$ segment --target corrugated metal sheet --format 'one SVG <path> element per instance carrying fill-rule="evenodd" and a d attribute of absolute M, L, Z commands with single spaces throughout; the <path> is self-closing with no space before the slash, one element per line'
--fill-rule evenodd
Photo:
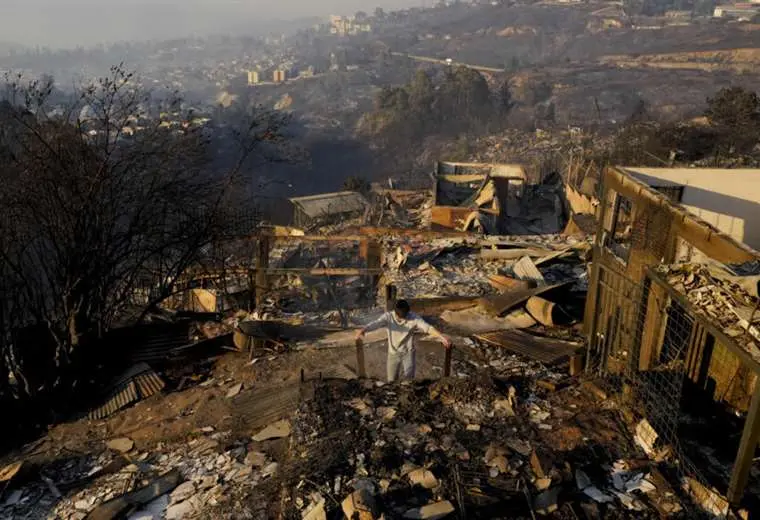
<path fill-rule="evenodd" d="M 504 330 L 476 335 L 477 338 L 491 345 L 500 347 L 522 356 L 547 364 L 555 364 L 574 354 L 582 345 L 552 338 L 535 336 L 520 330 Z"/>
<path fill-rule="evenodd" d="M 350 191 L 340 192 L 321 194 L 303 197 L 291 198 L 289 200 L 298 207 L 310 218 L 316 218 L 331 215 L 364 211 L 368 204 L 367 200 L 359 193 Z"/>
<path fill-rule="evenodd" d="M 90 411 L 88 417 L 95 420 L 104 418 L 133 403 L 151 396 L 161 391 L 165 385 L 164 381 L 146 363 L 138 363 L 121 375 L 111 384 L 106 392 L 107 396 L 102 405 Z"/>
<path fill-rule="evenodd" d="M 288 416 L 297 410 L 301 400 L 301 384 L 290 384 L 285 386 L 259 390 L 253 390 L 242 393 L 233 400 L 233 413 L 236 419 L 248 428 L 253 429 L 263 427 L 275 421 Z"/>

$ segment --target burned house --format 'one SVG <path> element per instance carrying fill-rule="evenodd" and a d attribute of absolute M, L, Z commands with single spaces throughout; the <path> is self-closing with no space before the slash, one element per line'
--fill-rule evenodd
<path fill-rule="evenodd" d="M 495 233 L 499 231 L 503 215 L 516 214 L 517 202 L 527 178 L 523 166 L 508 164 L 494 164 L 438 162 L 433 177 L 433 191 L 434 195 L 431 222 L 432 226 L 468 230 L 478 227 L 485 231 Z"/>
<path fill-rule="evenodd" d="M 686 186 L 663 183 L 661 171 L 611 167 L 603 171 L 598 228 L 593 255 L 593 266 L 586 308 L 585 326 L 588 340 L 587 371 L 603 380 L 646 420 L 646 428 L 671 455 L 673 466 L 694 498 L 715 514 L 724 514 L 730 504 L 739 505 L 759 491 L 753 461 L 760 434 L 760 386 L 756 385 L 760 366 L 760 344 L 757 281 L 759 253 L 695 214 L 687 205 Z M 710 426 L 717 423 L 722 425 L 719 434 Z"/>
<path fill-rule="evenodd" d="M 462 231 L 479 231 L 487 234 L 522 235 L 555 234 L 563 231 L 569 212 L 565 194 L 565 186 L 559 174 L 553 173 L 546 175 L 538 182 L 529 182 L 527 173 L 521 165 L 508 164 L 438 162 L 433 177 L 433 188 L 434 198 L 431 213 L 431 227 L 436 228 L 456 229 Z"/>
<path fill-rule="evenodd" d="M 760 209 L 760 169 L 669 168 L 639 168 L 627 167 L 623 169 L 634 177 L 667 196 L 673 201 L 679 204 L 704 221 L 741 242 L 755 249 L 760 249 L 760 228 L 752 225 Z"/>
<path fill-rule="evenodd" d="M 369 203 L 361 193 L 350 191 L 327 193 L 289 199 L 293 207 L 293 224 L 300 228 L 308 228 L 320 225 L 326 225 L 362 215 Z"/>

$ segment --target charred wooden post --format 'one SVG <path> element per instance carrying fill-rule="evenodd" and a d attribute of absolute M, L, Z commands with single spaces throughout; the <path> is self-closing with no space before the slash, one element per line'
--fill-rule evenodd
<path fill-rule="evenodd" d="M 386 311 L 391 311 L 394 309 L 397 298 L 397 290 L 396 286 L 392 284 L 385 285 L 385 305 Z"/>
<path fill-rule="evenodd" d="M 357 371 L 358 378 L 365 378 L 366 376 L 365 362 L 364 355 L 363 342 L 361 339 L 357 339 L 356 342 Z"/>

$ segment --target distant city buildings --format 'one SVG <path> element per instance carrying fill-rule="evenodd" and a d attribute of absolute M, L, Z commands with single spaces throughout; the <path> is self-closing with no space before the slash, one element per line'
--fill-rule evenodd
<path fill-rule="evenodd" d="M 742 20 L 749 20 L 760 13 L 760 0 L 754 0 L 756 1 L 745 3 L 737 3 L 717 6 L 714 11 L 714 17 L 719 18 L 732 18 Z"/>
<path fill-rule="evenodd" d="M 273 71 L 273 81 L 276 83 L 281 83 L 286 81 L 287 77 L 287 73 L 286 71 L 281 69 L 278 69 Z"/>
<path fill-rule="evenodd" d="M 332 15 L 330 18 L 330 25 L 329 30 L 331 34 L 342 36 L 346 36 L 372 32 L 372 28 L 370 24 L 357 21 L 355 17 L 347 17 L 336 15 Z"/>
<path fill-rule="evenodd" d="M 247 72 L 247 81 L 249 86 L 251 86 L 259 84 L 261 80 L 259 71 L 253 70 Z"/>

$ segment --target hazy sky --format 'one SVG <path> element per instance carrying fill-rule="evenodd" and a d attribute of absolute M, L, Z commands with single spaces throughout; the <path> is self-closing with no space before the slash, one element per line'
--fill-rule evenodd
<path fill-rule="evenodd" d="M 339 14 L 350 14 L 358 10 L 370 11 L 379 5 L 386 9 L 423 4 L 426 0 L 154 0 L 0 0 L 0 42 L 30 45 L 67 46 L 90 45 L 102 42 L 164 38 L 200 34 L 241 31 L 246 25 L 273 19 L 289 19 L 316 15 Z"/>

